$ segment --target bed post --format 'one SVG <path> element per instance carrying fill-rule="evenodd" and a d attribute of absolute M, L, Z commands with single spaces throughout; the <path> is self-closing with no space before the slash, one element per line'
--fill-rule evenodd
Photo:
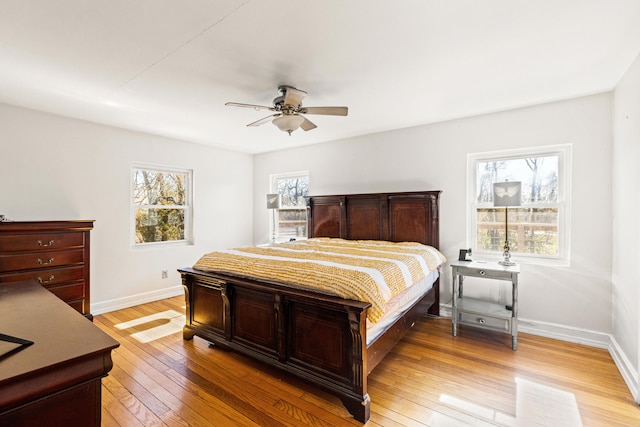
<path fill-rule="evenodd" d="M 278 360 L 282 363 L 286 363 L 288 354 L 287 351 L 287 336 L 286 321 L 287 305 L 286 300 L 280 294 L 276 293 L 274 297 L 274 310 L 276 322 L 277 334 L 277 348 Z"/>
<path fill-rule="evenodd" d="M 223 316 L 224 336 L 227 341 L 231 341 L 232 337 L 232 324 L 231 303 L 230 298 L 231 290 L 226 282 L 222 282 L 220 288 L 220 296 L 222 300 L 223 306 Z"/>
<path fill-rule="evenodd" d="M 368 372 L 367 368 L 366 347 L 366 320 L 367 310 L 357 311 L 347 306 L 348 318 L 349 322 L 352 346 L 352 370 L 353 380 L 352 385 L 357 397 L 342 397 L 343 404 L 356 420 L 365 423 L 370 419 L 370 399 L 367 390 L 367 376 Z"/>
<path fill-rule="evenodd" d="M 183 328 L 183 340 L 189 340 L 193 339 L 196 331 L 188 327 L 190 323 L 190 317 L 192 312 L 191 307 L 191 301 L 189 288 L 188 281 L 192 279 L 189 276 L 182 274 L 182 285 L 184 289 L 185 295 L 185 300 L 186 308 L 185 313 L 188 317 Z"/>

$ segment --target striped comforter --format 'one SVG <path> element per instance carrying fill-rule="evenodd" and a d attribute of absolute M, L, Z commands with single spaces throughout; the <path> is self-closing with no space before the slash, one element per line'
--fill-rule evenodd
<path fill-rule="evenodd" d="M 418 282 L 445 262 L 445 257 L 433 247 L 411 242 L 395 242 L 363 240 L 349 240 L 330 238 L 315 238 L 263 247 L 247 247 L 211 252 L 201 257 L 193 267 L 199 270 L 230 273 L 262 279 L 268 279 L 295 285 L 309 287 L 347 299 L 369 302 L 372 306 L 368 313 L 368 320 L 374 324 L 383 316 L 386 303 L 409 287 Z"/>

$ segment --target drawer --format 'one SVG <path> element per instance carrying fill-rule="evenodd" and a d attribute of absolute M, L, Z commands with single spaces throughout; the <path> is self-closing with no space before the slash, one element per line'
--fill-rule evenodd
<path fill-rule="evenodd" d="M 479 270 L 471 269 L 463 269 L 462 268 L 458 269 L 458 274 L 468 277 L 479 277 L 498 280 L 505 280 L 512 281 L 512 273 L 507 271 L 503 271 L 487 269 L 477 269 Z"/>
<path fill-rule="evenodd" d="M 5 282 L 29 280 L 34 280 L 46 286 L 49 285 L 59 285 L 67 283 L 75 282 L 84 280 L 84 265 L 77 266 L 65 267 L 43 269 L 18 272 L 0 273 L 0 283 Z"/>
<path fill-rule="evenodd" d="M 506 319 L 502 317 L 493 317 L 486 314 L 471 313 L 462 311 L 459 311 L 459 323 L 462 324 L 493 330 L 507 332 L 511 332 L 511 319 Z"/>
<path fill-rule="evenodd" d="M 84 299 L 80 299 L 80 300 L 69 301 L 65 301 L 67 304 L 80 313 L 86 315 L 84 311 L 85 300 Z M 87 310 L 88 312 L 88 307 Z"/>
<path fill-rule="evenodd" d="M 57 296 L 61 299 L 66 302 L 76 300 L 80 300 L 84 299 L 84 282 L 83 282 L 60 286 L 45 286 L 45 288 Z"/>
<path fill-rule="evenodd" d="M 84 261 L 84 249 L 73 249 L 75 250 L 57 251 L 35 252 L 22 253 L 0 254 L 0 270 L 5 272 L 9 271 L 45 268 L 49 268 L 57 266 L 76 264 L 82 264 Z"/>
<path fill-rule="evenodd" d="M 0 252 L 22 252 L 29 251 L 52 250 L 65 248 L 80 247 L 85 245 L 83 232 L 68 232 L 66 233 L 38 233 L 8 234 L 0 235 Z"/>

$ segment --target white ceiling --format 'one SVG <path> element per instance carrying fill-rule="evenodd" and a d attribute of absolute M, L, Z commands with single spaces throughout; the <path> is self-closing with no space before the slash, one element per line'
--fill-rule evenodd
<path fill-rule="evenodd" d="M 0 101 L 72 117 L 250 153 L 257 153 L 541 103 L 612 90 L 640 51 L 640 0 L 322 0 L 0 0 Z M 290 136 L 268 123 L 256 128 L 244 126 L 265 116 L 270 112 L 224 106 L 225 101 L 270 105 L 282 83 L 307 91 L 304 106 L 348 105 L 349 117 L 308 116 L 319 128 L 306 132 L 297 130 Z"/>

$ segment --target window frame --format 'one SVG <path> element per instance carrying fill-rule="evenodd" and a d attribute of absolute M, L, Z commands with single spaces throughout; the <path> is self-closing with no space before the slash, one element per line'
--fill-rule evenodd
<path fill-rule="evenodd" d="M 304 211 L 306 217 L 306 204 L 302 207 L 290 207 L 292 206 L 281 207 L 273 212 L 269 211 L 269 235 L 274 236 L 274 221 L 275 223 L 275 228 L 276 232 L 275 235 L 277 241 L 280 236 L 280 217 L 279 212 L 282 210 L 291 210 Z M 299 177 L 306 177 L 307 181 L 307 189 L 309 185 L 309 175 L 308 171 L 297 171 L 295 172 L 279 173 L 270 175 L 270 184 L 269 182 L 270 193 L 279 193 L 277 183 L 279 179 L 283 179 Z M 307 223 L 305 230 L 304 236 L 295 236 L 296 239 L 303 240 L 308 238 L 308 217 L 307 219 Z M 275 222 L 273 219 L 273 215 L 275 215 Z"/>
<path fill-rule="evenodd" d="M 517 263 L 541 265 L 562 266 L 570 266 L 571 216 L 571 204 L 572 144 L 560 144 L 556 145 L 503 150 L 487 152 L 471 153 L 467 154 L 467 225 L 466 230 L 467 246 L 473 249 L 475 259 L 477 254 L 480 259 L 495 261 L 502 259 L 502 251 L 478 251 L 477 240 L 477 209 L 481 208 L 494 207 L 487 203 L 478 203 L 476 199 L 477 179 L 477 164 L 483 162 L 499 161 L 521 159 L 532 157 L 553 156 L 558 156 L 558 194 L 556 203 L 528 203 L 524 205 L 528 208 L 554 207 L 558 209 L 558 256 L 521 253 L 511 253 Z"/>
<path fill-rule="evenodd" d="M 191 245 L 193 244 L 193 170 L 182 168 L 164 165 L 141 163 L 133 163 L 130 170 L 130 195 L 129 199 L 130 207 L 130 247 L 135 250 Z M 141 170 L 166 173 L 186 174 L 185 187 L 185 205 L 162 205 L 164 209 L 182 209 L 184 212 L 184 238 L 179 240 L 171 240 L 156 242 L 148 242 L 136 243 L 136 236 L 137 232 L 136 225 L 136 210 L 140 208 L 157 208 L 158 205 L 137 205 L 134 200 L 135 194 L 135 178 L 137 170 Z"/>

